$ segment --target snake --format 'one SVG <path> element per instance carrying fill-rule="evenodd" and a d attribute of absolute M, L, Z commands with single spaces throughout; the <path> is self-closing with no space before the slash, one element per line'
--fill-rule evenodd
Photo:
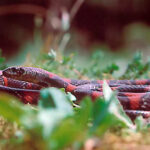
<path fill-rule="evenodd" d="M 83 80 L 63 78 L 53 73 L 40 68 L 28 67 L 16 66 L 12 66 L 14 67 L 9 67 L 5 69 L 0 72 L 0 91 L 5 92 L 7 92 L 16 96 L 24 103 L 37 104 L 38 100 L 40 96 L 40 91 L 42 88 L 49 87 L 64 88 L 66 92 L 70 92 L 71 93 L 76 97 L 78 101 L 82 100 L 85 96 L 90 96 L 93 101 L 99 97 L 103 97 L 103 85 L 104 81 L 102 80 Z M 111 89 L 117 91 L 117 97 L 124 109 L 127 114 L 128 115 L 133 118 L 136 116 L 142 115 L 145 119 L 150 117 L 150 81 L 149 79 L 145 79 L 143 80 L 106 80 L 107 84 L 109 85 Z"/>

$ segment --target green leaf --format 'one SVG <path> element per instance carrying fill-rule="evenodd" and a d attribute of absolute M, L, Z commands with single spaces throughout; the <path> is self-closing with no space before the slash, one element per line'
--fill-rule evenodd
<path fill-rule="evenodd" d="M 135 127 L 132 122 L 130 118 L 128 117 L 124 111 L 122 106 L 119 101 L 116 97 L 115 93 L 113 93 L 111 89 L 106 82 L 105 80 L 103 86 L 103 90 L 104 96 L 106 101 L 110 102 L 109 108 L 109 112 L 112 114 L 121 122 L 126 126 L 132 129 L 135 129 Z"/>
<path fill-rule="evenodd" d="M 56 105 L 53 99 L 53 97 L 49 92 L 50 89 L 43 89 L 42 91 L 41 89 L 40 95 L 41 97 L 38 103 L 39 107 L 44 108 L 44 109 L 46 108 L 50 109 L 48 108 L 56 108 Z"/>
<path fill-rule="evenodd" d="M 46 88 L 48 89 L 43 89 L 41 92 L 41 96 L 39 104 L 40 108 L 41 108 L 38 113 L 38 120 L 41 125 L 42 125 L 43 129 L 43 135 L 44 137 L 48 137 L 51 133 L 55 126 L 63 119 L 68 116 L 72 115 L 73 113 L 73 109 L 70 103 L 67 99 L 65 93 L 62 92 L 62 91 L 55 88 Z"/>
<path fill-rule="evenodd" d="M 24 114 L 24 110 L 23 105 L 12 96 L 6 94 L 2 94 L 1 92 L 0 101 L 0 115 L 1 115 L 6 118 L 10 121 L 14 121 L 18 123 L 20 123 L 20 120 L 23 114 Z"/>
<path fill-rule="evenodd" d="M 93 132 L 97 134 L 97 135 L 101 135 L 105 133 L 107 129 L 111 126 L 114 121 L 114 119 L 113 121 L 111 115 L 109 111 L 109 105 L 111 105 L 103 100 L 105 99 L 96 99 L 98 100 L 94 103 L 93 112 L 93 126 L 91 128 L 91 132 L 90 130 L 91 134 Z"/>
<path fill-rule="evenodd" d="M 69 92 L 67 92 L 67 98 L 72 102 L 73 102 L 77 100 L 75 96 Z"/>
<path fill-rule="evenodd" d="M 88 123 L 89 123 L 92 116 L 93 105 L 90 98 L 86 97 L 81 103 L 81 107 L 77 110 L 76 111 L 73 116 L 70 116 L 70 117 L 63 120 L 61 122 L 58 127 L 58 125 L 57 125 L 54 131 L 53 131 L 49 140 L 50 142 L 50 148 L 55 150 L 56 149 L 62 149 L 67 146 L 68 146 L 73 143 L 82 140 L 80 139 L 84 140 L 86 137 L 87 133 L 89 126 L 88 128 Z"/>
<path fill-rule="evenodd" d="M 142 54 L 141 52 L 137 52 L 130 63 L 129 63 L 127 68 L 124 74 L 121 78 L 122 79 L 132 79 L 141 78 L 145 78 L 145 75 L 147 78 L 148 74 L 150 67 L 150 63 L 149 61 L 146 63 L 143 62 L 142 58 Z"/>
<path fill-rule="evenodd" d="M 48 54 L 48 57 L 51 62 L 52 62 L 56 59 L 56 55 L 57 56 L 55 51 L 52 49 L 51 50 Z"/>
<path fill-rule="evenodd" d="M 87 124 L 92 117 L 93 106 L 92 101 L 89 97 L 87 97 L 83 99 L 80 104 L 80 109 L 78 109 L 77 113 L 76 111 L 76 116 L 75 117 L 78 123 L 79 124 L 84 127 L 87 127 Z"/>
<path fill-rule="evenodd" d="M 39 102 L 39 106 L 44 109 L 46 108 L 50 109 L 48 108 L 55 108 L 67 113 L 72 113 L 73 111 L 72 112 L 72 107 L 68 100 L 67 99 L 66 94 L 64 93 L 60 90 L 56 88 L 49 88 L 41 90 L 41 97 Z"/>
<path fill-rule="evenodd" d="M 145 124 L 145 121 L 142 116 L 140 116 L 136 117 L 136 119 L 134 121 L 134 122 L 136 126 L 136 130 L 137 132 L 146 130 L 148 127 L 146 122 Z"/>
<path fill-rule="evenodd" d="M 65 148 L 66 147 L 72 144 L 76 141 L 76 142 L 82 139 L 83 141 L 83 137 L 84 137 L 86 133 L 80 125 L 78 123 L 80 122 L 78 122 L 73 118 L 74 116 L 70 118 L 66 118 L 68 119 L 62 121 L 60 125 L 56 127 L 48 141 L 49 145 L 50 145 L 50 149 L 56 150 Z"/>
<path fill-rule="evenodd" d="M 115 63 L 112 63 L 112 64 L 106 67 L 103 71 L 104 73 L 108 73 L 111 74 L 115 71 L 119 70 L 118 64 L 117 66 Z"/>
<path fill-rule="evenodd" d="M 117 100 L 115 95 L 111 90 L 105 80 L 104 83 L 103 88 L 104 98 L 106 99 L 99 99 L 95 102 L 93 110 L 94 115 L 93 118 L 93 127 L 91 128 L 91 132 L 95 132 L 96 134 L 101 135 L 105 133 L 106 131 L 106 130 L 115 125 L 116 126 L 118 124 L 124 126 L 126 126 L 130 128 L 134 128 L 134 126 L 129 118 L 124 112 L 121 105 L 118 100 Z"/>
<path fill-rule="evenodd" d="M 63 111 L 56 109 L 49 109 L 51 110 L 45 109 L 47 110 L 43 109 L 39 111 L 38 114 L 37 118 L 38 122 L 42 127 L 43 137 L 46 138 L 50 136 L 51 134 L 51 133 L 56 126 L 59 125 L 60 122 L 69 115 L 70 115 L 72 114 L 68 114 L 68 115 Z"/>

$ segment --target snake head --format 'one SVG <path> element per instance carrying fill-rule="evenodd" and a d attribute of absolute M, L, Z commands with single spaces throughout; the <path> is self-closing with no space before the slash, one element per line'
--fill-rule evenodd
<path fill-rule="evenodd" d="M 10 67 L 8 68 L 4 70 L 3 70 L 2 74 L 7 77 L 13 78 L 22 76 L 25 72 L 25 70 L 21 67 Z"/>

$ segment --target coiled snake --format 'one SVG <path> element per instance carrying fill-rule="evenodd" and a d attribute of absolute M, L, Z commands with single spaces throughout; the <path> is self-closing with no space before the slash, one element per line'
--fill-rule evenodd
<path fill-rule="evenodd" d="M 96 80 L 92 81 L 88 80 L 76 80 L 72 79 L 62 78 L 52 73 L 39 68 L 27 67 L 10 67 L 0 72 L 1 73 L 0 78 L 0 91 L 7 92 L 12 94 L 18 97 L 25 103 L 36 104 L 39 98 L 39 91 L 44 87 L 51 87 L 64 88 L 66 92 L 70 92 L 79 100 L 88 95 L 92 97 L 93 102 L 97 97 L 103 96 L 102 88 L 103 82 L 102 80 Z M 125 111 L 129 116 L 134 117 L 140 115 L 141 115 L 145 118 L 146 118 L 150 117 L 150 80 L 107 80 L 108 85 L 109 85 L 112 90 L 117 90 L 117 96 Z"/>

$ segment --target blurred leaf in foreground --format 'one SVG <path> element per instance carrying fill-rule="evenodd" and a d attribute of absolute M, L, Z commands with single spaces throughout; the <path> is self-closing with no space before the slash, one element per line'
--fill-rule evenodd
<path fill-rule="evenodd" d="M 40 111 L 38 111 L 38 119 L 40 123 L 43 127 L 43 135 L 45 136 L 49 136 L 53 129 L 61 120 L 67 116 L 69 116 L 73 114 L 73 109 L 69 101 L 67 101 L 66 94 L 61 91 L 55 88 L 46 88 L 48 89 L 43 89 L 41 92 L 41 100 L 39 102 Z"/>
<path fill-rule="evenodd" d="M 93 126 L 91 127 L 91 131 L 98 135 L 103 135 L 106 131 L 108 129 L 114 127 L 112 126 L 117 126 L 119 125 L 123 127 L 127 127 L 133 129 L 134 129 L 134 125 L 133 125 L 131 120 L 130 119 L 125 113 L 121 105 L 117 99 L 115 93 L 114 94 L 105 81 L 103 87 L 104 99 L 102 98 L 98 99 L 94 104 L 93 113 L 94 113 L 93 120 Z"/>
<path fill-rule="evenodd" d="M 144 119 L 143 118 L 142 116 L 138 116 L 134 121 L 134 122 L 136 125 L 136 130 L 137 132 L 142 131 L 148 132 L 147 131 L 147 130 L 149 127 L 150 123 Z"/>
<path fill-rule="evenodd" d="M 124 113 L 121 106 L 113 93 L 105 82 L 103 89 L 104 89 L 104 98 L 99 98 L 93 103 L 89 97 L 86 98 L 81 102 L 80 107 L 73 109 L 70 102 L 69 102 L 65 93 L 58 89 L 54 88 L 49 88 L 41 90 L 41 97 L 38 106 L 33 109 L 29 105 L 24 105 L 17 101 L 14 103 L 11 98 L 2 96 L 0 103 L 0 114 L 2 115 L 11 121 L 15 121 L 24 127 L 23 139 L 26 140 L 26 138 L 32 139 L 34 137 L 38 144 L 43 145 L 49 149 L 56 150 L 65 148 L 76 143 L 83 143 L 87 139 L 91 137 L 96 135 L 101 136 L 110 128 L 116 126 L 121 125 L 121 127 L 133 128 L 134 126 L 127 116 Z"/>
<path fill-rule="evenodd" d="M 92 103 L 90 98 L 85 98 L 81 105 L 80 109 L 76 110 L 76 114 L 75 112 L 74 115 L 67 118 L 62 121 L 60 125 L 56 127 L 51 136 L 49 140 L 50 141 L 50 148 L 53 149 L 62 149 L 67 146 L 76 142 L 82 141 L 83 142 L 86 138 L 89 126 L 88 125 L 92 116 Z"/>
<path fill-rule="evenodd" d="M 112 91 L 110 87 L 108 86 L 107 82 L 104 82 L 103 86 L 103 90 L 104 96 L 106 101 L 112 101 L 109 108 L 110 113 L 111 113 L 121 122 L 126 126 L 132 129 L 135 129 L 135 127 L 132 122 L 130 118 L 128 117 L 124 111 L 122 106 L 119 101 L 116 97 L 116 96 Z"/>
<path fill-rule="evenodd" d="M 0 115 L 1 115 L 6 118 L 10 121 L 14 121 L 15 122 L 20 123 L 20 118 L 23 114 L 24 113 L 22 108 L 23 106 L 24 105 L 16 101 L 16 98 L 7 94 L 1 93 L 0 98 Z"/>

